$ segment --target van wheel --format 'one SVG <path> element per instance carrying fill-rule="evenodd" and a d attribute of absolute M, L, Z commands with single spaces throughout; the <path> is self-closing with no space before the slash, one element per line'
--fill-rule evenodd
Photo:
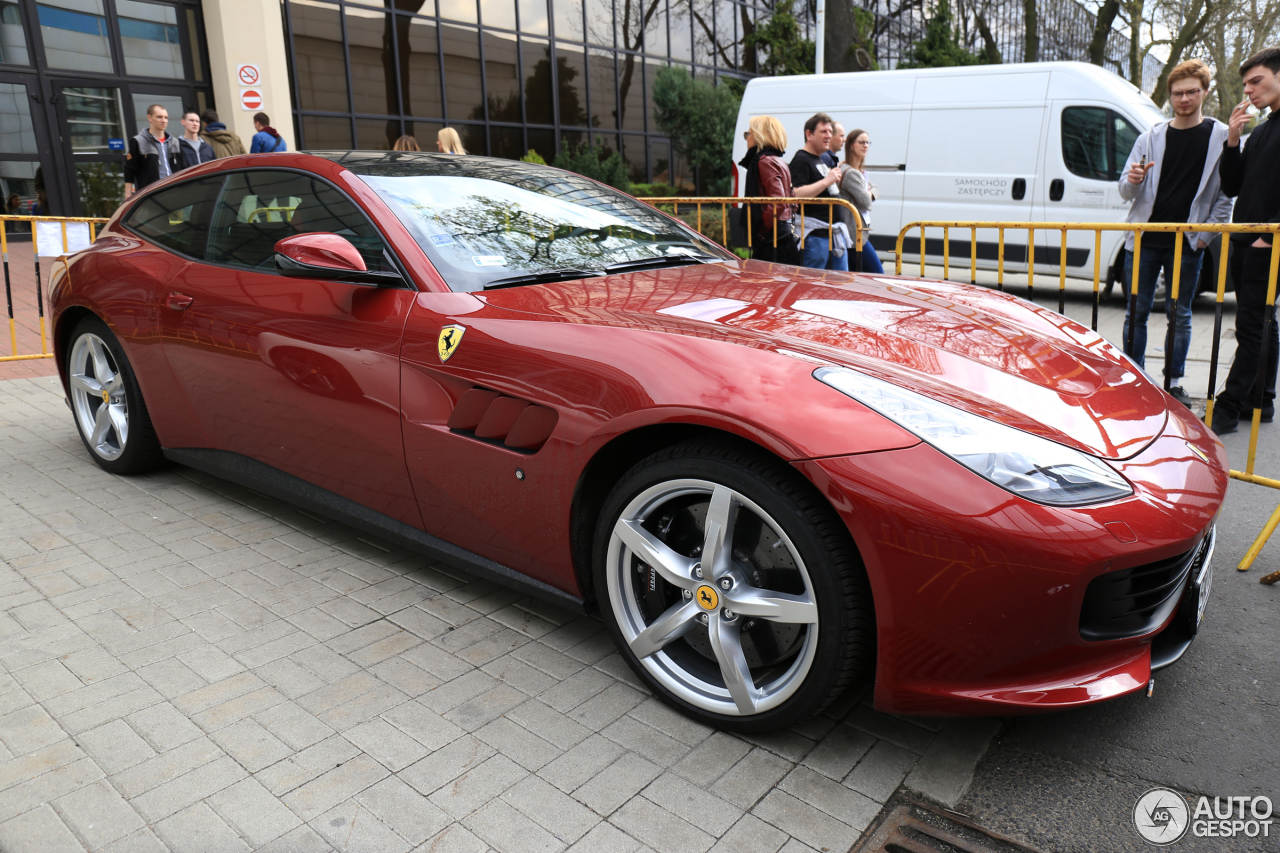
<path fill-rule="evenodd" d="M 640 462 L 623 476 L 605 502 L 596 535 L 593 568 L 603 617 L 626 662 L 660 698 L 705 724 L 742 732 L 765 732 L 789 726 L 821 710 L 847 687 L 855 674 L 870 662 L 874 640 L 874 616 L 868 579 L 849 532 L 829 505 L 795 470 L 755 449 L 697 440 L 663 450 Z"/>

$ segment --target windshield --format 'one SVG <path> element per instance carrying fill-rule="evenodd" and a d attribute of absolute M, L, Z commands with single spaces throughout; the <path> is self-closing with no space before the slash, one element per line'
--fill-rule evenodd
<path fill-rule="evenodd" d="M 453 290 L 463 292 L 504 285 L 554 279 L 560 270 L 569 278 L 606 273 L 606 268 L 627 262 L 666 258 L 720 260 L 733 258 L 701 235 L 638 201 L 580 176 L 536 165 L 478 157 L 414 153 L 410 155 L 382 155 L 374 159 L 337 158 L 378 193 L 412 235 Z"/>

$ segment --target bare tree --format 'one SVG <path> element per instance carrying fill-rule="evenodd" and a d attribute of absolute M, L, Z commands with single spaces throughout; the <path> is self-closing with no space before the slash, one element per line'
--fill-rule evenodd
<path fill-rule="evenodd" d="M 1221 10 L 1206 27 L 1199 44 L 1203 56 L 1215 70 L 1215 77 L 1211 111 L 1220 119 L 1226 121 L 1234 106 L 1243 100 L 1243 83 L 1237 72 L 1240 63 L 1264 47 L 1280 38 L 1280 0 L 1243 0 Z"/>

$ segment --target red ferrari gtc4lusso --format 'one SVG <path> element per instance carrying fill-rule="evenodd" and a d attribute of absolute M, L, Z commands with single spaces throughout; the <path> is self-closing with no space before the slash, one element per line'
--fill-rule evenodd
<path fill-rule="evenodd" d="M 906 714 L 1000 714 L 1083 705 L 1139 690 L 1192 643 L 1210 590 L 1214 525 L 1227 485 L 1226 453 L 1215 437 L 1099 335 L 1060 315 L 1009 295 L 954 283 L 800 269 L 740 260 L 676 220 L 607 186 L 552 168 L 481 157 L 412 153 L 325 152 L 227 158 L 184 171 L 132 197 L 88 249 L 59 264 L 52 291 L 58 363 L 75 423 L 94 462 L 121 475 L 175 462 L 240 483 L 568 607 L 597 609 L 631 667 L 657 695 L 695 718 L 733 730 L 760 731 L 789 725 L 826 705 L 873 664 L 876 708 Z"/>

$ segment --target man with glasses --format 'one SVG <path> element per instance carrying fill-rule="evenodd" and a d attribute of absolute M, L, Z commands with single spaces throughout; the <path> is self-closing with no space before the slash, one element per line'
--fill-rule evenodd
<path fill-rule="evenodd" d="M 1222 191 L 1218 165 L 1228 130 L 1224 123 L 1203 116 L 1202 106 L 1211 83 L 1211 73 L 1201 60 L 1190 60 L 1177 65 L 1169 74 L 1168 85 L 1174 115 L 1172 120 L 1157 124 L 1137 138 L 1119 183 L 1120 197 L 1132 202 L 1127 223 L 1221 223 L 1229 221 L 1233 203 Z M 1181 386 L 1191 334 L 1191 303 L 1195 296 L 1202 251 L 1213 235 L 1206 233 L 1145 232 L 1142 240 L 1136 301 L 1126 316 L 1123 334 L 1124 351 L 1144 369 L 1148 319 L 1152 309 L 1157 282 L 1162 271 L 1167 283 L 1165 352 L 1173 351 L 1167 372 L 1171 382 L 1170 395 L 1190 408 L 1192 400 Z M 1125 277 L 1127 299 L 1132 299 L 1135 234 L 1126 234 Z M 1174 251 L 1177 239 L 1183 243 L 1176 312 L 1173 297 Z"/>

